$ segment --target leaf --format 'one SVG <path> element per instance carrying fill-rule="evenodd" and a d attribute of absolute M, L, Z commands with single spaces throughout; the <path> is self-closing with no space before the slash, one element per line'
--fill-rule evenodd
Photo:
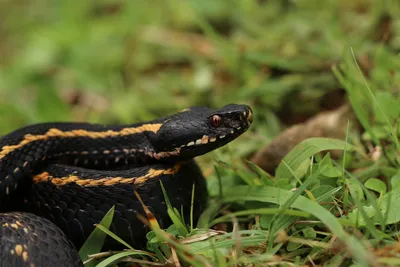
<path fill-rule="evenodd" d="M 98 253 L 100 252 L 107 234 L 100 229 L 96 227 L 85 242 L 79 251 L 79 255 L 81 259 L 83 262 L 87 260 L 89 255 L 93 254 Z M 105 215 L 99 224 L 100 225 L 107 229 L 110 227 L 113 218 L 114 212 L 114 205 Z M 96 262 L 92 261 L 85 264 L 85 267 L 91 266 L 95 266 L 95 263 Z"/>
<path fill-rule="evenodd" d="M 400 188 L 395 188 L 384 196 L 379 206 L 380 211 L 386 216 L 385 224 L 392 224 L 400 222 Z M 359 209 L 355 209 L 347 216 L 352 222 L 356 223 L 360 226 L 365 226 L 366 222 L 359 213 Z M 376 211 L 371 205 L 367 205 L 363 207 L 367 214 L 368 218 L 372 218 L 376 216 Z M 380 224 L 380 220 L 374 220 L 374 224 Z"/>
<path fill-rule="evenodd" d="M 359 183 L 355 182 L 352 180 L 348 180 L 348 182 L 347 183 L 351 190 L 355 190 L 353 191 L 357 194 L 357 198 L 360 199 L 364 199 L 364 193 L 363 189 Z"/>
<path fill-rule="evenodd" d="M 298 170 L 302 163 L 315 154 L 327 150 L 351 150 L 353 146 L 341 140 L 328 138 L 311 138 L 303 141 L 297 145 L 287 154 L 279 165 L 276 172 L 276 177 L 283 178 L 289 178 L 294 179 L 299 178 L 294 176 L 294 173 Z"/>
<path fill-rule="evenodd" d="M 323 186 L 318 186 L 312 189 L 311 193 L 315 199 L 315 201 L 324 207 L 324 208 L 329 209 L 334 206 L 334 193 L 338 192 L 340 190 L 340 186 L 339 188 L 333 188 L 332 186 L 328 185 L 321 185 Z"/>
<path fill-rule="evenodd" d="M 274 186 L 277 187 L 284 189 L 288 189 L 288 190 L 292 188 L 293 188 L 293 186 L 289 181 L 289 179 L 282 178 L 275 180 Z"/>
<path fill-rule="evenodd" d="M 290 251 L 294 251 L 300 248 L 301 246 L 302 248 L 302 244 L 297 243 L 289 242 L 287 246 L 287 251 L 292 252 Z"/>
<path fill-rule="evenodd" d="M 303 232 L 304 236 L 308 238 L 315 239 L 317 236 L 316 231 L 311 227 L 305 227 L 305 228 L 301 230 Z"/>
<path fill-rule="evenodd" d="M 390 179 L 390 183 L 392 187 L 392 188 L 396 189 L 394 188 L 399 188 L 400 186 L 400 171 L 397 171 Z"/>
<path fill-rule="evenodd" d="M 272 186 L 273 184 L 273 183 L 271 179 L 270 175 L 257 165 L 250 161 L 246 161 L 247 163 L 253 171 L 257 173 L 259 176 L 264 185 L 268 185 Z"/>
<path fill-rule="evenodd" d="M 323 185 L 312 189 L 311 192 L 316 199 L 317 204 L 318 203 L 325 202 L 325 204 L 319 204 L 322 206 L 327 209 L 328 209 L 332 208 L 335 204 L 334 203 L 334 198 L 336 193 L 340 191 L 343 187 L 339 187 L 333 188 L 332 186 L 328 185 Z"/>
<path fill-rule="evenodd" d="M 172 221 L 176 228 L 176 230 L 179 234 L 179 235 L 184 237 L 188 235 L 189 233 L 183 222 L 183 218 L 180 216 L 179 212 L 176 208 L 172 208 L 168 207 L 167 210 L 167 212 Z"/>
<path fill-rule="evenodd" d="M 381 194 L 383 194 L 387 192 L 386 184 L 381 180 L 376 178 L 371 178 L 367 180 L 364 185 L 365 185 L 365 187 L 369 189 L 377 192 Z"/>
<path fill-rule="evenodd" d="M 374 111 L 375 115 L 376 118 L 378 122 L 385 123 L 388 118 L 390 122 L 392 122 L 399 117 L 400 113 L 400 107 L 398 104 L 398 100 L 394 97 L 392 93 L 388 92 L 377 92 L 376 95 L 376 103 Z"/>
<path fill-rule="evenodd" d="M 297 216 L 299 217 L 291 216 L 285 214 L 286 212 L 279 217 L 278 216 L 278 220 L 276 223 L 276 217 L 272 215 L 275 215 L 281 213 L 281 209 L 277 209 L 277 213 L 273 214 L 270 215 L 266 214 L 260 216 L 260 224 L 262 228 L 267 230 L 271 230 L 271 223 L 275 221 L 275 226 L 274 224 L 275 229 L 285 229 L 288 227 L 300 217 L 304 216 Z M 311 216 L 307 213 L 305 213 L 306 216 L 303 217 L 310 217 Z M 290 211 L 295 211 L 293 210 L 287 210 Z"/>
<path fill-rule="evenodd" d="M 337 169 L 337 168 L 333 166 L 332 161 L 330 157 L 330 153 L 327 153 L 321 161 L 318 166 L 320 173 L 326 177 L 334 178 L 339 177 L 342 175 L 341 171 Z"/>

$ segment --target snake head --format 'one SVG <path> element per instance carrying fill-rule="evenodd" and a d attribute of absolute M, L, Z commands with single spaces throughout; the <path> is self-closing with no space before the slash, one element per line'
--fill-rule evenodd
<path fill-rule="evenodd" d="M 150 140 L 153 145 L 154 151 L 151 156 L 158 160 L 183 160 L 192 158 L 206 153 L 224 145 L 235 139 L 247 130 L 252 122 L 252 111 L 250 107 L 246 105 L 231 104 L 218 109 L 212 109 L 205 107 L 193 107 L 171 116 L 164 119 L 162 126 L 156 134 L 150 136 Z"/>

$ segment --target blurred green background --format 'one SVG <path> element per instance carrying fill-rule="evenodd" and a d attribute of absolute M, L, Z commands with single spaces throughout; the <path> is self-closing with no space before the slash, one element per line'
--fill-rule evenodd
<path fill-rule="evenodd" d="M 383 69 L 371 67 L 398 60 L 400 45 L 400 6 L 398 1 L 348 0 L 320 0 L 278 1 L 269 0 L 215 1 L 211 0 L 99 1 L 17 1 L 3 0 L 0 4 L 0 135 L 27 124 L 48 121 L 85 121 L 107 123 L 128 123 L 151 119 L 178 111 L 188 106 L 203 105 L 218 107 L 230 103 L 244 103 L 252 106 L 256 117 L 250 132 L 232 144 L 239 156 L 249 154 L 268 142 L 286 126 L 302 121 L 321 110 L 332 109 L 343 103 L 346 95 L 330 69 L 339 63 L 352 46 L 361 67 L 369 77 L 384 88 L 400 78 Z"/>

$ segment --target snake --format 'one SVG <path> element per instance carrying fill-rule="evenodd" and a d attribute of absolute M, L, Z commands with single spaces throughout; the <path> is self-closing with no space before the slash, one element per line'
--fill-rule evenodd
<path fill-rule="evenodd" d="M 234 140 L 249 128 L 253 120 L 253 112 L 249 106 L 240 104 L 230 104 L 218 109 L 206 107 L 192 107 L 168 116 L 149 121 L 132 124 L 105 125 L 82 122 L 61 122 L 32 124 L 16 130 L 0 138 L 0 266 L 83 266 L 77 251 L 109 210 L 114 207 L 114 214 L 110 230 L 130 245 L 142 248 L 146 243 L 146 235 L 151 229 L 138 217 L 146 215 L 143 204 L 154 215 L 161 228 L 168 228 L 172 223 L 167 210 L 163 187 L 172 206 L 178 209 L 183 214 L 184 222 L 188 223 L 191 217 L 195 223 L 207 204 L 208 194 L 206 180 L 194 158 L 216 149 Z M 102 249 L 114 249 L 120 244 L 108 236 Z"/>

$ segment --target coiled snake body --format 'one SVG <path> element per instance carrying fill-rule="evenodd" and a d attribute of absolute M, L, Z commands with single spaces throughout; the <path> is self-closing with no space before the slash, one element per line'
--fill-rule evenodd
<path fill-rule="evenodd" d="M 145 214 L 142 206 L 133 191 L 138 193 L 144 203 L 152 212 L 162 227 L 167 227 L 171 224 L 160 185 L 161 180 L 172 206 L 182 211 L 188 223 L 192 194 L 192 189 L 194 184 L 194 219 L 198 218 L 205 204 L 207 195 L 205 180 L 198 166 L 192 159 L 226 144 L 247 130 L 252 121 L 252 111 L 248 106 L 231 104 L 216 110 L 203 107 L 194 107 L 170 116 L 152 121 L 130 125 L 108 126 L 84 123 L 52 123 L 38 124 L 19 129 L 5 136 L 0 139 L 0 209 L 0 261 L 0 266 L 82 266 L 75 248 L 79 248 L 111 207 L 115 205 L 115 213 L 110 229 L 125 241 L 134 246 L 143 247 L 148 229 L 138 218 L 138 214 Z M 113 248 L 116 244 L 109 238 L 105 248 Z"/>

